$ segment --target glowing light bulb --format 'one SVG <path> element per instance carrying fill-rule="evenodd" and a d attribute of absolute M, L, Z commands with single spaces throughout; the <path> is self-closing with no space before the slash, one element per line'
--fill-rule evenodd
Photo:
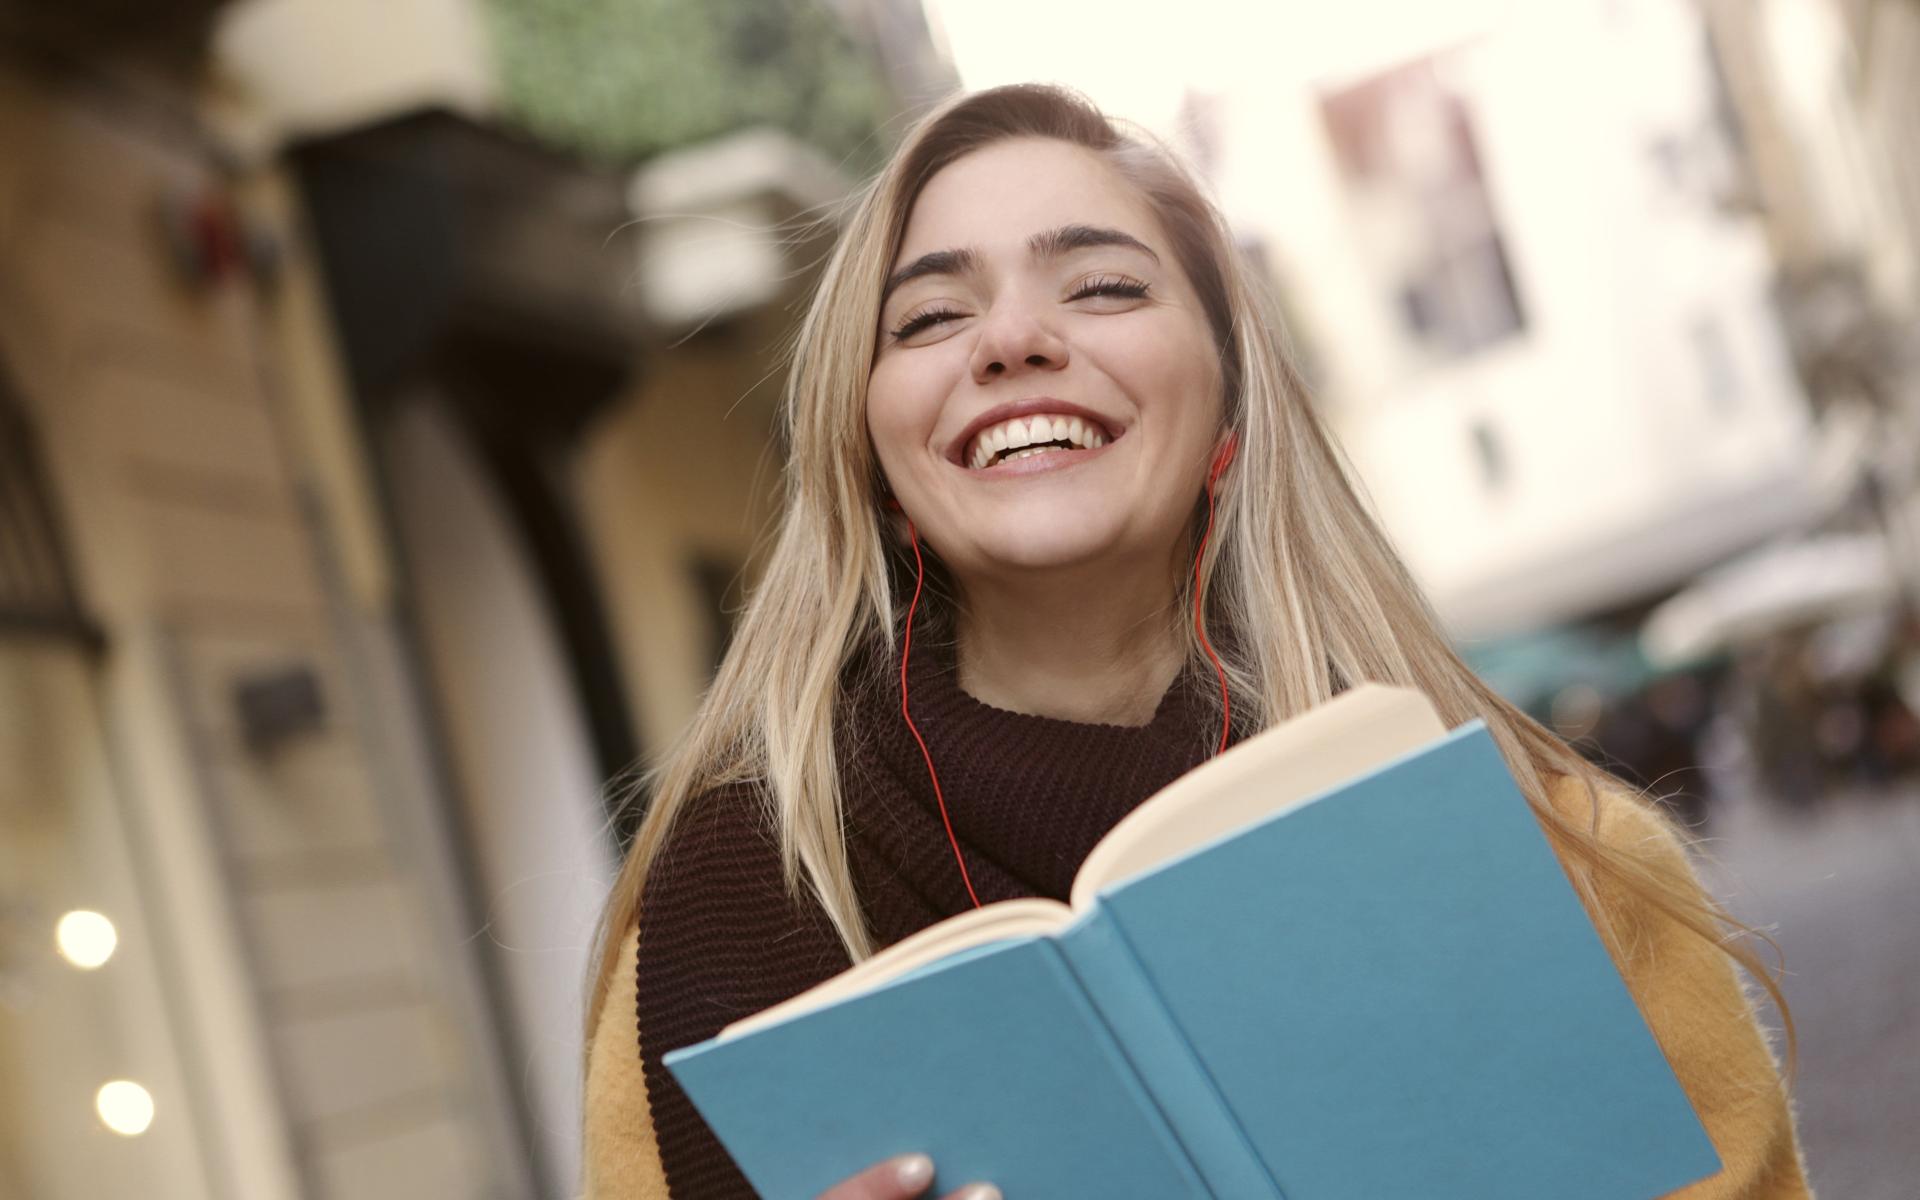
<path fill-rule="evenodd" d="M 151 1094 L 140 1084 L 126 1080 L 116 1080 L 103 1085 L 96 1094 L 96 1110 L 102 1122 L 113 1132 L 126 1136 L 137 1136 L 147 1131 L 155 1116 L 155 1106 Z"/>
<path fill-rule="evenodd" d="M 85 910 L 75 910 L 65 914 L 56 925 L 56 942 L 61 955 L 78 968 L 90 970 L 100 967 L 110 959 L 117 947 L 117 932 L 112 922 L 101 913 Z"/>

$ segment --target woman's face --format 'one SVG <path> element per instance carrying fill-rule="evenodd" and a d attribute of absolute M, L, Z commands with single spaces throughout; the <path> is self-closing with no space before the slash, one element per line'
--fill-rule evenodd
<path fill-rule="evenodd" d="M 953 162 L 928 181 L 912 209 L 880 313 L 879 347 L 870 376 L 866 416 L 881 467 L 904 510 L 961 581 L 1091 564 L 1145 570 L 1173 563 L 1204 480 L 1222 419 L 1217 354 L 1201 304 L 1148 204 L 1091 151 L 1050 139 L 998 142 Z"/>

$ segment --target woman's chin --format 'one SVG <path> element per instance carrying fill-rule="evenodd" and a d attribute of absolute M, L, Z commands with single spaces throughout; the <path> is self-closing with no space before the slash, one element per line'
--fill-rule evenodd
<path fill-rule="evenodd" d="M 1136 569 L 1144 561 L 1158 561 L 1165 556 L 1150 549 L 1162 539 L 1171 547 L 1181 530 L 1169 529 L 1158 539 L 1142 517 L 1164 517 L 1164 513 L 1143 514 L 1133 507 L 1128 496 L 1113 489 L 1027 487 L 997 495 L 965 497 L 933 514 L 919 532 L 963 581 L 968 576 L 1024 575 L 1052 570 L 1071 571 L 1086 583 L 1085 568 L 1108 561 L 1118 569 Z"/>
<path fill-rule="evenodd" d="M 970 567 L 988 574 L 1031 574 L 1049 571 L 1078 571 L 1110 557 L 1117 562 L 1126 557 L 1112 539 L 1089 536 L 1085 528 L 1011 530 L 1008 537 L 977 541 L 967 563 L 960 568 L 964 577 Z"/>

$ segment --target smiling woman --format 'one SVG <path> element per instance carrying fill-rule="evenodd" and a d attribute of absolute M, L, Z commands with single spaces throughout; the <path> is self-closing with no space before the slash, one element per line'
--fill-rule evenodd
<path fill-rule="evenodd" d="M 1462 664 L 1355 491 L 1289 360 L 1271 310 L 1237 263 L 1224 222 L 1170 155 L 1061 89 L 1018 85 L 954 99 L 923 120 L 860 199 L 796 338 L 787 399 L 789 497 L 768 569 L 692 727 L 650 777 L 651 806 L 605 912 L 589 1028 L 586 1191 L 595 1200 L 753 1196 L 660 1060 L 970 905 L 1033 895 L 1063 897 L 1086 851 L 1136 804 L 1220 748 L 1367 679 L 1421 689 L 1448 725 L 1484 719 L 1720 1151 L 1723 1172 L 1677 1195 L 1693 1200 L 1806 1196 L 1790 1112 L 1771 1054 L 1731 964 L 1738 960 L 1779 997 L 1749 952 L 1721 938 L 1728 920 L 1698 888 L 1675 831 L 1646 803 L 1503 700 Z M 934 1167 L 915 1156 L 887 1161 L 831 1190 L 824 1200 L 883 1200 L 926 1195 Z M 946 1196 L 998 1195 L 985 1183 Z"/>
<path fill-rule="evenodd" d="M 877 350 L 868 382 L 866 417 L 882 477 L 966 598 L 955 610 L 961 688 L 1000 708 L 1086 720 L 1143 723 L 1181 665 L 1181 645 L 1167 622 L 1190 551 L 1188 531 L 1206 467 L 1226 435 L 1217 347 L 1206 312 L 1151 206 L 1098 152 L 1053 139 L 1019 137 L 977 150 L 933 176 L 914 205 L 881 310 Z"/>

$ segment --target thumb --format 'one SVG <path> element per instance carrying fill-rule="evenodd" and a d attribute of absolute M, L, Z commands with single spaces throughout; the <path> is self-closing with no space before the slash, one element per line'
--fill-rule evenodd
<path fill-rule="evenodd" d="M 821 1194 L 818 1200 L 912 1200 L 923 1195 L 934 1179 L 934 1164 L 925 1154 L 910 1154 L 884 1161 L 850 1178 Z"/>

